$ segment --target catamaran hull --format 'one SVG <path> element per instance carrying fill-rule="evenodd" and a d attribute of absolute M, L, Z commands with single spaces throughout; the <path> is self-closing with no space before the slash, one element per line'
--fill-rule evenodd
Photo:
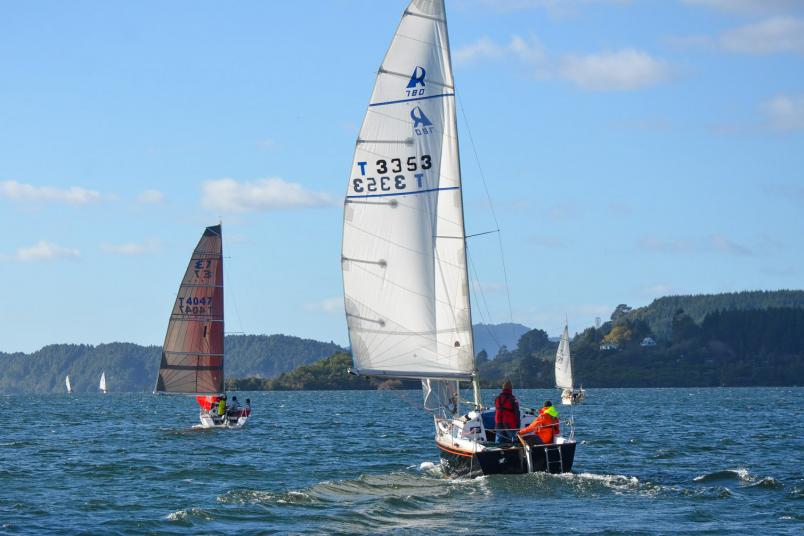
<path fill-rule="evenodd" d="M 530 472 L 546 472 L 554 474 L 570 472 L 572 468 L 576 446 L 575 441 L 568 441 L 561 444 L 541 445 L 531 446 L 530 451 L 531 469 L 529 470 L 526 451 L 523 447 L 516 447 L 484 450 L 474 453 L 453 449 L 437 444 L 440 451 L 442 466 L 447 474 L 452 477 L 503 474 L 524 474 Z"/>

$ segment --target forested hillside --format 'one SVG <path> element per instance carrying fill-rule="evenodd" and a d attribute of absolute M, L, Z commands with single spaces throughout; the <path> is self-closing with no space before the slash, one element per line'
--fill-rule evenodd
<path fill-rule="evenodd" d="M 9 354 L 0 352 L 0 393 L 32 393 L 65 392 L 64 379 L 69 373 L 75 392 L 97 392 L 100 375 L 105 370 L 110 391 L 149 391 L 153 389 L 161 354 L 161 346 L 145 346 L 128 343 L 111 343 L 96 346 L 67 344 L 50 345 L 30 354 L 19 353 Z M 231 377 L 253 376 L 267 378 L 344 350 L 336 344 L 283 335 L 240 335 L 226 337 L 226 376 Z"/>
<path fill-rule="evenodd" d="M 655 346 L 642 346 L 645 339 L 654 335 L 645 321 L 624 316 L 605 324 L 599 329 L 589 328 L 573 338 L 571 345 L 575 382 L 590 387 L 751 386 L 804 385 L 804 308 L 772 308 L 762 310 L 736 310 L 711 312 L 699 324 L 683 310 L 677 310 L 671 319 L 669 340 L 658 340 Z M 556 344 L 549 342 L 542 330 L 533 330 L 523 335 L 515 351 L 502 351 L 495 360 L 480 365 L 481 376 L 487 386 L 496 386 L 504 378 L 508 377 L 521 387 L 550 387 L 554 385 L 554 359 Z"/>
<path fill-rule="evenodd" d="M 656 299 L 649 306 L 633 309 L 621 304 L 613 316 L 614 321 L 621 313 L 633 320 L 641 320 L 647 323 L 654 335 L 660 339 L 669 340 L 673 316 L 680 309 L 687 313 L 696 323 L 700 323 L 707 315 L 716 311 L 737 310 L 760 310 L 772 308 L 804 308 L 804 290 L 779 290 L 777 291 L 749 291 L 732 293 L 668 296 Z"/>

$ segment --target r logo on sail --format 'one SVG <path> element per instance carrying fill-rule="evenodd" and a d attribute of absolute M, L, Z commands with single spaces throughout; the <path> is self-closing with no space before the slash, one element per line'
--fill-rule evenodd
<path fill-rule="evenodd" d="M 420 66 L 416 66 L 406 87 L 407 87 L 406 92 L 407 96 L 423 96 L 425 91 L 425 82 L 426 70 Z M 421 84 L 421 88 L 417 87 Z"/>
<path fill-rule="evenodd" d="M 422 135 L 432 133 L 433 131 L 432 123 L 420 107 L 417 106 L 410 111 L 410 116 L 414 123 L 413 127 L 416 135 Z"/>

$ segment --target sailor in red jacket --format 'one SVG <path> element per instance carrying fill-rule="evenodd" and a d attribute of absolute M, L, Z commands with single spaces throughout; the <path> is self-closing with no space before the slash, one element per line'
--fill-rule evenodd
<path fill-rule="evenodd" d="M 553 444 L 554 437 L 560 434 L 558 412 L 549 400 L 544 403 L 544 407 L 539 411 L 539 415 L 531 424 L 519 431 L 519 435 L 523 436 L 527 434 L 534 433 L 533 439 L 538 437 L 542 444 Z"/>
<path fill-rule="evenodd" d="M 496 442 L 511 441 L 514 434 L 520 427 L 520 411 L 518 402 L 512 391 L 512 384 L 510 380 L 506 379 L 502 387 L 502 391 L 495 400 L 495 428 L 497 429 Z"/>

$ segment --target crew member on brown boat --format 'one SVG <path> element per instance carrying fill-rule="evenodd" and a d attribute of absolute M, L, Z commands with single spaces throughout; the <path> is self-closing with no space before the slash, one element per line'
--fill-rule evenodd
<path fill-rule="evenodd" d="M 527 434 L 534 434 L 525 439 L 530 443 L 537 439 L 544 444 L 549 444 L 553 443 L 555 437 L 560 433 L 558 413 L 550 400 L 544 402 L 544 406 L 539 412 L 539 416 L 529 425 L 519 431 L 518 435 L 523 436 Z"/>
<path fill-rule="evenodd" d="M 502 385 L 502 391 L 495 400 L 495 416 L 496 442 L 511 441 L 515 432 L 521 427 L 519 403 L 512 392 L 512 382 L 507 378 Z"/>

